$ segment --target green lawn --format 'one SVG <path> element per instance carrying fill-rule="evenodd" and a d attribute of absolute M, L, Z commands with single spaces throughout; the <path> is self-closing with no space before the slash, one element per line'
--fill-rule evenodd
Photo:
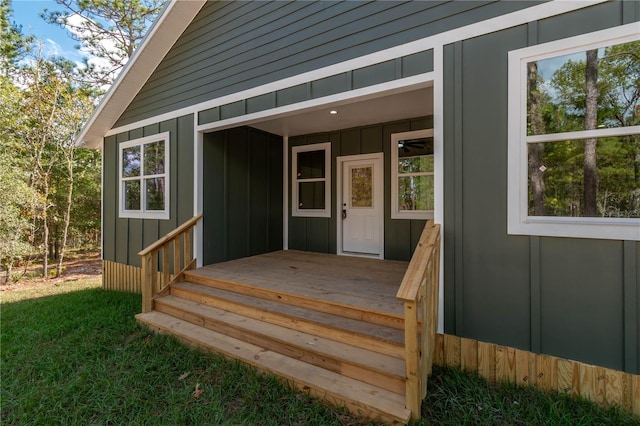
<path fill-rule="evenodd" d="M 204 425 L 208 424 L 289 425 L 352 425 L 369 423 L 338 409 L 326 406 L 284 386 L 273 378 L 231 361 L 184 346 L 172 338 L 151 333 L 136 323 L 133 316 L 140 309 L 140 296 L 100 290 L 95 279 L 62 285 L 54 289 L 0 292 L 1 328 L 1 420 L 2 425 L 87 424 Z M 617 410 L 603 410 L 588 402 L 577 402 L 565 397 L 545 395 L 534 390 L 492 385 L 478 377 L 447 369 L 435 369 L 429 384 L 429 395 L 423 406 L 424 419 L 419 424 L 487 424 L 529 425 L 538 424 L 623 425 L 640 424 L 639 420 Z"/>

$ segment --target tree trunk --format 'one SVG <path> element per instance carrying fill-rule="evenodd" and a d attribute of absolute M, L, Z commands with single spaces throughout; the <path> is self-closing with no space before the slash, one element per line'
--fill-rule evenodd
<path fill-rule="evenodd" d="M 69 184 L 68 189 L 66 211 L 65 211 L 61 244 L 56 273 L 59 278 L 62 274 L 62 268 L 67 242 L 69 223 L 70 225 L 70 217 L 73 193 L 74 180 L 73 169 L 75 147 L 72 143 L 67 154 L 67 168 L 69 179 Z"/>
<path fill-rule="evenodd" d="M 544 147 L 542 143 L 527 144 L 528 152 L 528 161 L 530 182 L 533 199 L 533 213 L 537 216 L 543 216 L 545 213 L 545 207 L 544 202 L 545 188 L 543 166 L 543 153 Z M 530 62 L 528 65 L 528 91 L 529 97 L 528 101 L 529 107 L 529 115 L 530 129 L 533 135 L 544 133 L 544 124 L 540 104 L 540 93 L 537 86 L 537 62 Z"/>
<path fill-rule="evenodd" d="M 596 155 L 597 138 L 589 138 L 585 140 L 584 155 L 584 217 L 593 217 L 597 216 L 597 197 L 598 181 Z M 585 130 L 593 130 L 597 128 L 598 98 L 597 77 L 598 79 L 598 64 L 597 49 L 586 51 L 586 68 L 585 75 L 586 79 L 585 102 Z"/>
<path fill-rule="evenodd" d="M 43 252 L 42 275 L 46 279 L 48 276 L 48 269 L 49 247 L 49 230 L 47 216 L 47 211 L 46 200 L 49 194 L 45 193 L 45 203 L 43 215 Z"/>

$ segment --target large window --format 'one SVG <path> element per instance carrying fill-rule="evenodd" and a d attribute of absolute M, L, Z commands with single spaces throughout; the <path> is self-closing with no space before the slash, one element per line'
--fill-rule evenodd
<path fill-rule="evenodd" d="M 331 184 L 330 180 L 331 172 L 331 149 L 330 143 L 298 146 L 292 148 L 292 216 L 330 217 Z"/>
<path fill-rule="evenodd" d="M 640 239 L 640 37 L 635 24 L 509 52 L 509 233 L 595 238 Z"/>
<path fill-rule="evenodd" d="M 122 143 L 119 149 L 119 204 L 120 217 L 158 219 L 169 219 L 169 133 L 164 133 Z"/>
<path fill-rule="evenodd" d="M 391 167 L 392 191 L 391 198 L 392 202 L 391 217 L 395 219 L 427 219 L 433 217 L 434 205 L 434 148 L 433 129 L 391 134 Z"/>

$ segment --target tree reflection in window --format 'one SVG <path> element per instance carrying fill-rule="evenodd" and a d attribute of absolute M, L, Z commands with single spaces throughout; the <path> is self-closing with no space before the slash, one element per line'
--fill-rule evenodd
<path fill-rule="evenodd" d="M 434 174 L 433 137 L 429 138 L 422 138 L 402 140 L 398 141 L 398 201 L 399 211 L 432 211 L 434 208 Z"/>
<path fill-rule="evenodd" d="M 529 183 L 529 216 L 605 217 L 640 218 L 640 134 L 610 135 L 610 129 L 623 128 L 640 125 L 640 42 L 635 41 L 527 63 L 527 135 L 538 138 L 528 143 Z M 571 138 L 554 137 L 566 132 L 574 132 Z M 580 132 L 592 132 L 582 138 Z"/>
<path fill-rule="evenodd" d="M 139 144 L 134 141 L 124 143 L 121 149 L 121 174 L 122 196 L 122 210 L 126 212 L 162 212 L 167 210 L 166 189 L 166 170 L 165 165 L 167 157 L 166 152 L 166 143 L 165 139 L 157 140 L 150 138 L 144 138 Z"/>

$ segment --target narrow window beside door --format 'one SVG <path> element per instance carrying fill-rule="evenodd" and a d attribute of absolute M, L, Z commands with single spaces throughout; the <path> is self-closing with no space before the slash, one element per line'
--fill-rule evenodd
<path fill-rule="evenodd" d="M 292 148 L 292 216 L 330 217 L 330 177 L 331 173 L 330 162 L 330 142 L 312 145 L 298 146 Z"/>
<path fill-rule="evenodd" d="M 391 215 L 393 219 L 426 219 L 433 218 L 434 206 L 434 148 L 433 129 L 391 134 L 392 204 Z"/>

